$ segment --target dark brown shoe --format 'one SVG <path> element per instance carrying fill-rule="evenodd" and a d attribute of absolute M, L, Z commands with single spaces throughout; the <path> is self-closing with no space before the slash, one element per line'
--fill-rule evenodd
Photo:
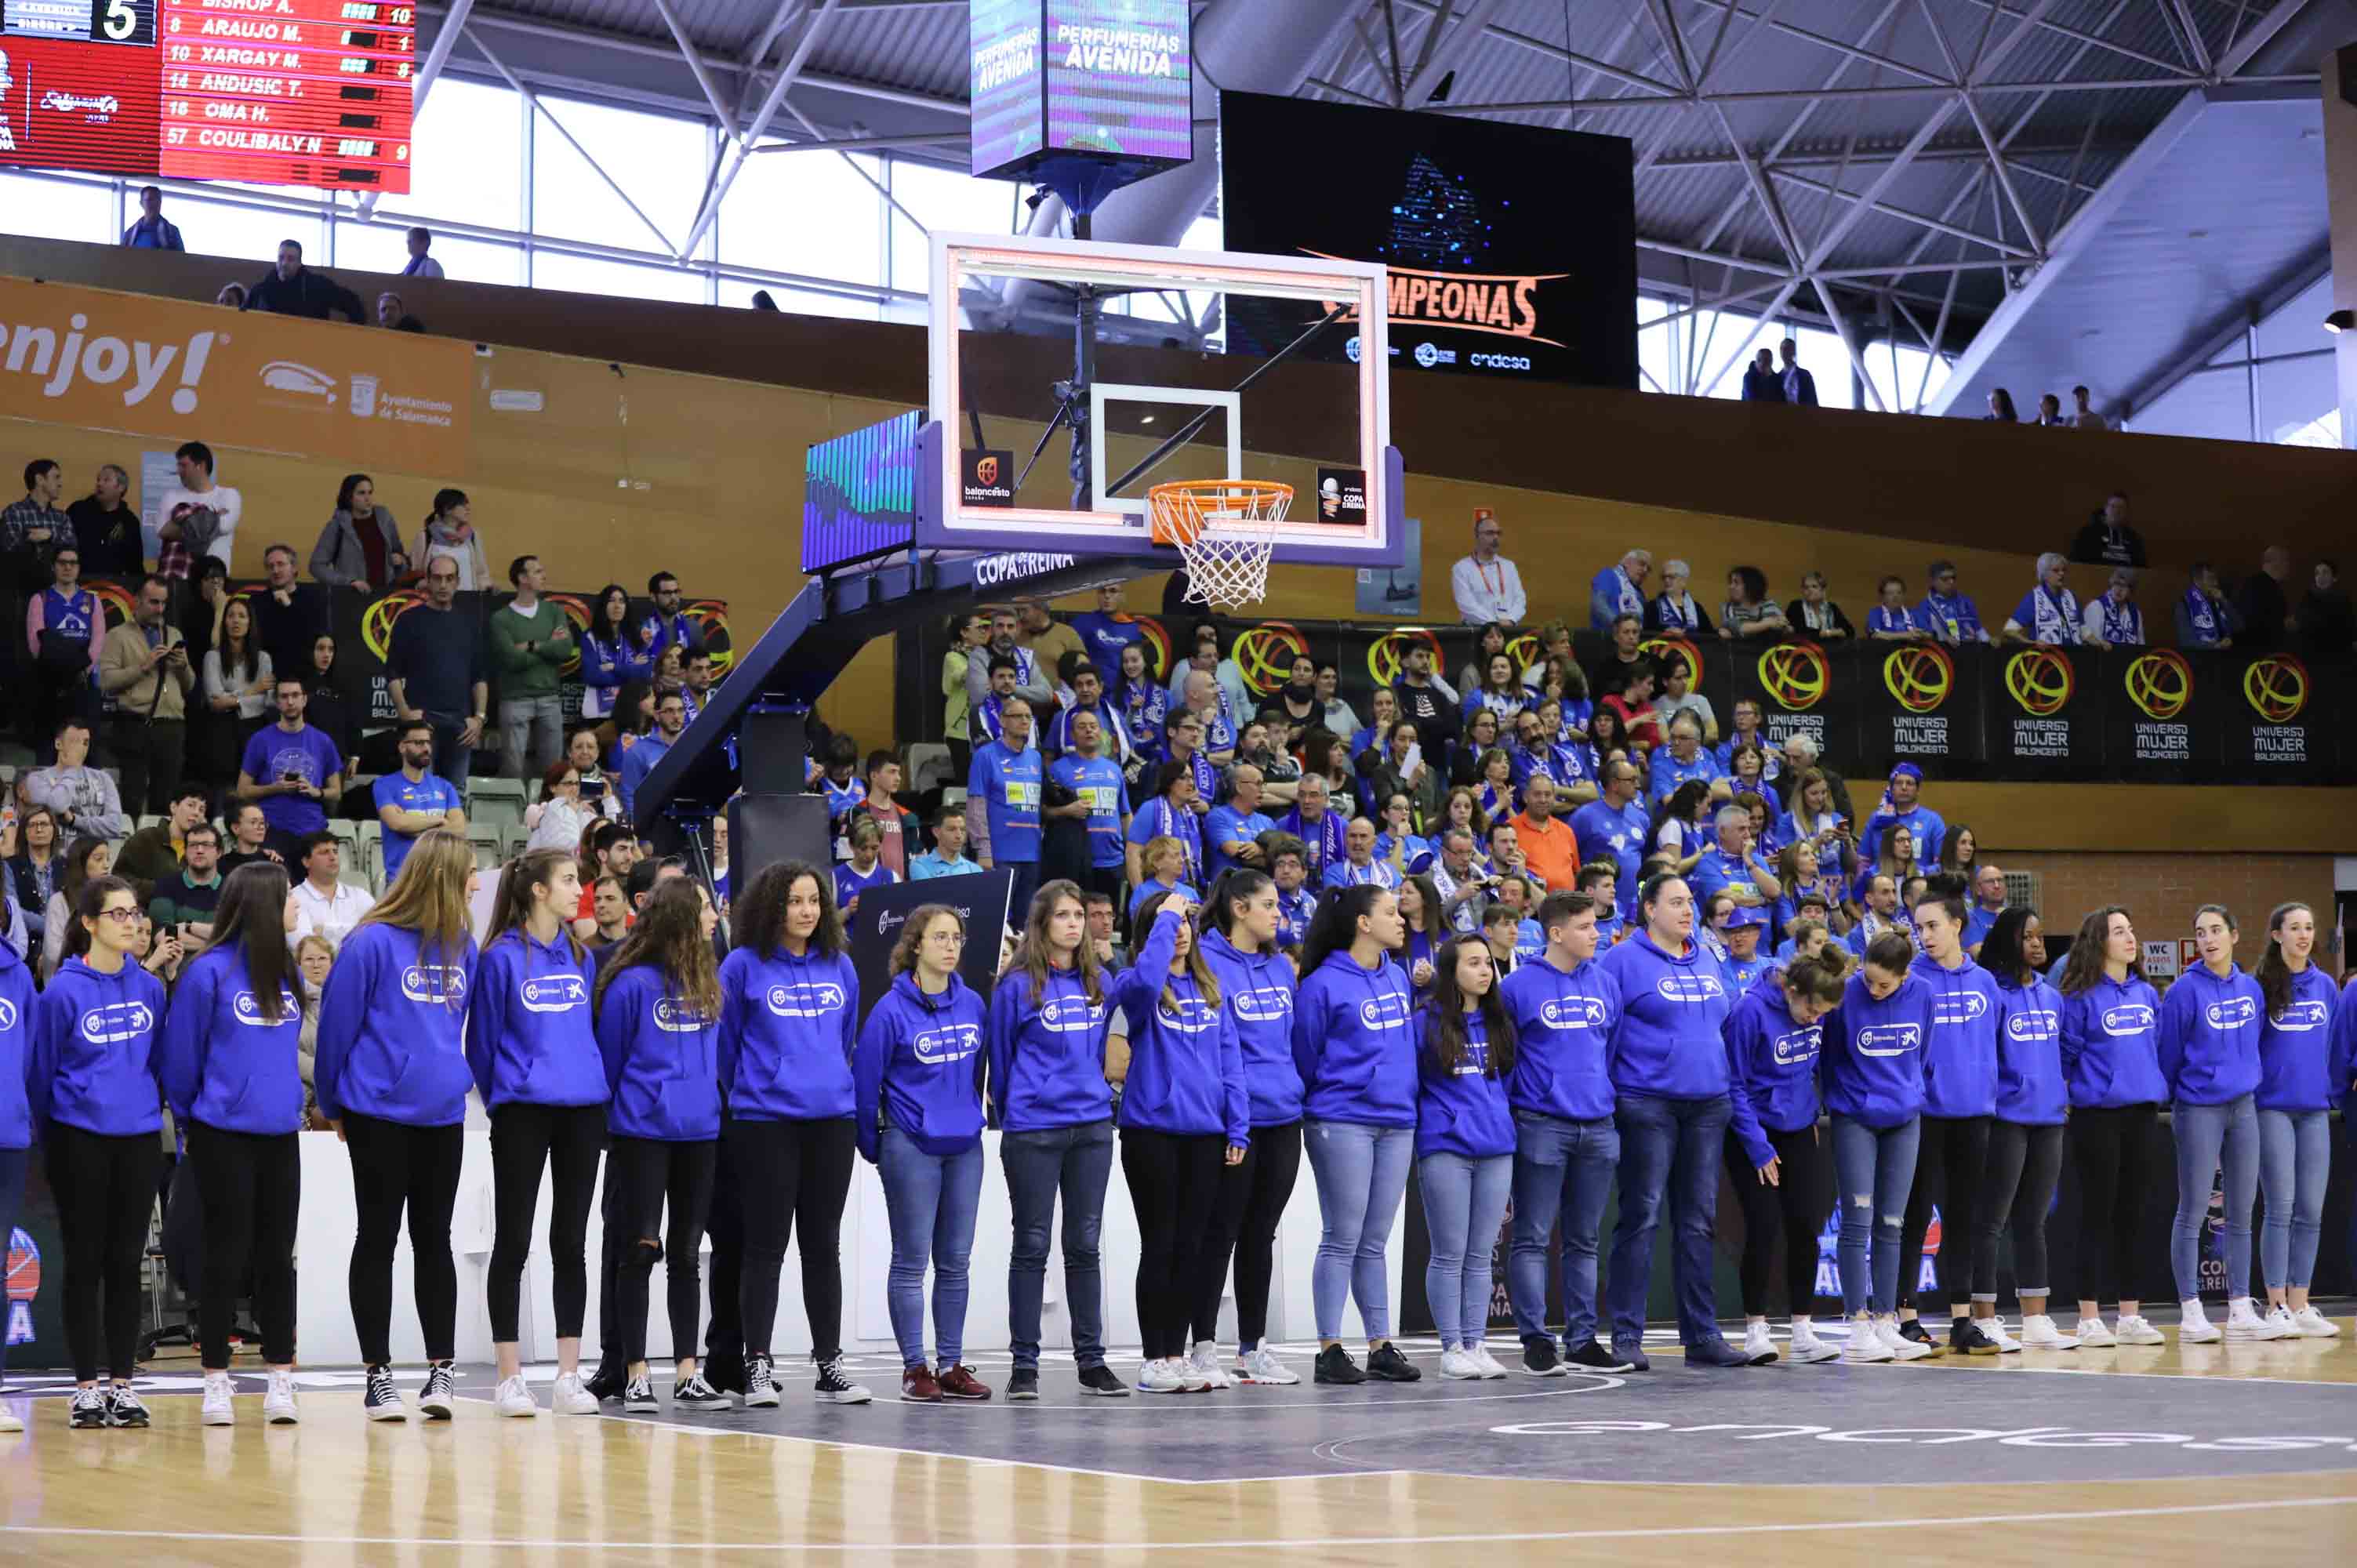
<path fill-rule="evenodd" d="M 971 1401 L 987 1401 L 993 1396 L 991 1388 L 978 1380 L 968 1367 L 961 1364 L 941 1372 L 938 1379 L 939 1395 L 945 1399 Z"/>
<path fill-rule="evenodd" d="M 901 1387 L 901 1397 L 904 1402 L 941 1402 L 943 1391 L 930 1368 L 920 1364 L 905 1369 Z"/>

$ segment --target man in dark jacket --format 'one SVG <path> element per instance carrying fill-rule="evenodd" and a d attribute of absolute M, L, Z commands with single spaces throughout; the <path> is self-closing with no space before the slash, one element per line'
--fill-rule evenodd
<path fill-rule="evenodd" d="M 2077 533 L 2068 553 L 2071 562 L 2142 569 L 2147 564 L 2146 545 L 2139 533 L 2128 521 L 2128 497 L 2125 491 L 2115 491 L 2109 496 L 2101 510 L 2091 514 L 2088 521 Z"/>
<path fill-rule="evenodd" d="M 2241 647 L 2256 650 L 2270 650 L 2285 646 L 2290 607 L 2285 585 L 2290 576 L 2291 560 L 2288 549 L 2276 544 L 2263 550 L 2260 571 L 2244 578 L 2235 596 L 2235 607 L 2244 628 L 2240 635 Z"/>
<path fill-rule="evenodd" d="M 1759 350 L 1742 378 L 1741 400 L 1781 403 L 1786 401 L 1783 381 L 1775 369 L 1772 350 L 1764 348 Z"/>
<path fill-rule="evenodd" d="M 335 282 L 330 276 L 304 268 L 302 245 L 291 238 L 280 243 L 274 270 L 250 287 L 242 308 L 326 320 L 332 311 L 341 312 L 351 323 L 366 322 L 365 307 L 357 295 Z"/>

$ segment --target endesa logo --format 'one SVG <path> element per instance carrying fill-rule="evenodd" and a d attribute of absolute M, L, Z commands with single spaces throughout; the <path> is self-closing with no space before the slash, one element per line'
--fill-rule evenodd
<path fill-rule="evenodd" d="M 1990 1006 L 1987 998 L 1975 991 L 1964 991 L 1937 995 L 1934 1004 L 1933 1019 L 1936 1026 L 1953 1026 L 1968 1024 L 1985 1015 Z"/>
<path fill-rule="evenodd" d="M 1920 1050 L 1921 1046 L 1921 1027 L 1914 1023 L 1866 1026 L 1856 1032 L 1852 1044 L 1858 1054 L 1865 1057 L 1888 1058 Z"/>
<path fill-rule="evenodd" d="M 2019 1044 L 2040 1043 L 2059 1039 L 2059 1017 L 2053 1011 L 2049 1009 L 2027 1009 L 2010 1014 L 2007 1018 L 2006 1029 L 2007 1039 Z"/>
<path fill-rule="evenodd" d="M 1565 1030 L 1603 1029 L 1609 1023 L 1609 1010 L 1603 998 L 1585 995 L 1550 998 L 1538 1009 L 1541 1021 L 1551 1029 Z"/>
<path fill-rule="evenodd" d="M 2150 1031 L 2157 1022 L 2155 1010 L 2147 1004 L 2135 1003 L 2117 1005 L 2105 1009 L 2101 1015 L 2101 1026 L 2107 1035 L 2117 1036 L 2133 1036 Z"/>
<path fill-rule="evenodd" d="M 560 1014 L 589 1004 L 588 987 L 581 976 L 574 973 L 527 979 L 519 987 L 519 1003 L 528 1013 Z"/>
<path fill-rule="evenodd" d="M 1396 993 L 1370 998 L 1360 1004 L 1359 1012 L 1362 1026 L 1371 1029 L 1391 1029 L 1406 1026 L 1409 1015 L 1409 1003 L 1405 996 Z"/>
<path fill-rule="evenodd" d="M 956 1023 L 917 1030 L 910 1042 L 919 1060 L 931 1065 L 949 1064 L 971 1057 L 980 1048 L 981 1039 L 979 1026 L 966 1023 Z"/>
<path fill-rule="evenodd" d="M 232 1014 L 241 1026 L 257 1027 L 272 1027 L 289 1023 L 299 1023 L 301 1016 L 300 1007 L 291 995 L 282 990 L 279 1008 L 274 1016 L 266 1016 L 259 1000 L 251 990 L 240 990 L 232 1000 Z"/>
<path fill-rule="evenodd" d="M 401 982 L 404 997 L 415 1002 L 439 1004 L 464 996 L 468 985 L 464 968 L 457 965 L 409 965 L 404 970 Z"/>
<path fill-rule="evenodd" d="M 1717 977 L 1698 973 L 1664 973 L 1656 983 L 1657 993 L 1666 1000 L 1684 1004 L 1703 1004 L 1725 995 L 1724 988 Z"/>
<path fill-rule="evenodd" d="M 1813 1060 L 1819 1056 L 1822 1031 L 1820 1026 L 1813 1026 L 1807 1028 L 1779 1036 L 1771 1043 L 1773 1061 L 1780 1066 L 1795 1066 Z"/>
<path fill-rule="evenodd" d="M 2278 1030 L 2286 1032 L 2304 1032 L 2327 1028 L 2330 1021 L 2330 1009 L 2327 1003 L 2319 999 L 2294 1001 L 2285 1011 L 2270 1015 L 2271 1021 Z"/>
<path fill-rule="evenodd" d="M 655 1001 L 651 1017 L 658 1030 L 675 1033 L 694 1033 L 704 1029 L 712 1022 L 691 1004 L 682 999 L 665 996 Z"/>
<path fill-rule="evenodd" d="M 1103 1021 L 1105 1010 L 1102 1004 L 1092 1004 L 1083 997 L 1074 998 L 1050 998 L 1040 1010 L 1039 1018 L 1042 1027 L 1052 1033 L 1087 1033 Z"/>
<path fill-rule="evenodd" d="M 2258 1011 L 2256 1004 L 2247 996 L 2233 996 L 2209 1004 L 2205 1010 L 2205 1018 L 2211 1026 L 2222 1029 L 2241 1027 L 2256 1021 Z"/>
<path fill-rule="evenodd" d="M 1269 986 L 1248 989 L 1233 993 L 1230 998 L 1239 1021 L 1246 1023 L 1288 1023 L 1293 1015 L 1290 991 L 1280 987 Z"/>
<path fill-rule="evenodd" d="M 841 1010 L 845 1004 L 845 993 L 840 985 L 833 983 L 798 983 L 770 986 L 765 995 L 765 1004 L 774 1015 L 788 1018 L 818 1018 L 828 1013 Z"/>
<path fill-rule="evenodd" d="M 152 1030 L 156 1022 L 155 1013 L 145 1003 L 124 1002 L 105 1004 L 82 1014 L 78 1029 L 84 1040 L 93 1045 L 105 1046 L 126 1043 Z"/>

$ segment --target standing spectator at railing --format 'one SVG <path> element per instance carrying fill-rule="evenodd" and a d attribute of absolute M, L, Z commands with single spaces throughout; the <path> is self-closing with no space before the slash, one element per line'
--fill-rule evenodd
<path fill-rule="evenodd" d="M 2147 641 L 2141 612 L 2132 598 L 2136 574 L 2127 567 L 2115 567 L 2111 573 L 2105 592 L 2084 607 L 2081 619 L 2082 640 L 2097 648 L 2143 646 Z"/>
<path fill-rule="evenodd" d="M 1648 604 L 1644 588 L 1654 564 L 1650 551 L 1632 547 L 1614 564 L 1598 573 L 1592 582 L 1589 607 L 1591 629 L 1616 634 L 1620 617 L 1633 617 L 1641 630 Z"/>
<path fill-rule="evenodd" d="M 436 771 L 463 794 L 475 749 L 488 719 L 489 669 L 479 626 L 472 614 L 454 608 L 459 577 L 456 562 L 443 556 L 427 564 L 425 602 L 410 607 L 394 623 L 386 666 L 390 693 L 399 719 L 408 723 L 423 719 L 434 725 Z"/>
<path fill-rule="evenodd" d="M 2049 552 L 2037 558 L 2038 580 L 2006 621 L 2000 634 L 2000 641 L 2066 646 L 2076 645 L 2081 639 L 2081 607 L 2067 585 L 2068 564 L 2061 553 Z"/>
<path fill-rule="evenodd" d="M 1501 553 L 1502 528 L 1491 510 L 1477 508 L 1472 530 L 1474 551 L 1453 564 L 1450 582 L 1462 623 L 1480 626 L 1492 621 L 1519 626 L 1527 613 L 1526 596 L 1514 562 Z"/>
<path fill-rule="evenodd" d="M 91 579 L 135 582 L 145 571 L 141 519 L 136 509 L 126 502 L 129 481 L 126 470 L 113 462 L 99 466 L 91 494 L 71 504 L 67 510 L 81 554 L 83 575 Z"/>
<path fill-rule="evenodd" d="M 695 622 L 685 613 L 682 591 L 676 575 L 667 571 L 658 571 L 649 577 L 647 591 L 653 611 L 644 621 L 649 648 L 657 654 L 674 643 L 685 650 L 704 647 L 704 639 Z"/>
<path fill-rule="evenodd" d="M 1616 617 L 1609 626 L 1611 644 L 1586 672 L 1592 699 L 1598 703 L 1620 693 L 1641 671 L 1651 672 L 1651 661 L 1640 650 L 1643 638 L 1641 617 L 1633 612 L 1625 612 Z"/>
<path fill-rule="evenodd" d="M 183 634 L 167 620 L 169 589 L 162 578 L 151 575 L 143 582 L 135 601 L 133 618 L 107 632 L 101 647 L 100 690 L 116 704 L 108 736 L 135 811 L 158 814 L 167 810 L 183 775 L 187 746 L 186 701 L 198 678 Z"/>
<path fill-rule="evenodd" d="M 1822 572 L 1813 569 L 1803 574 L 1801 596 L 1789 604 L 1784 614 L 1790 631 L 1821 641 L 1846 640 L 1854 638 L 1857 631 L 1838 605 L 1829 599 L 1827 580 Z"/>
<path fill-rule="evenodd" d="M 526 554 L 511 562 L 508 575 L 515 593 L 509 604 L 490 617 L 489 629 L 492 661 L 499 675 L 502 777 L 522 779 L 544 771 L 559 756 L 564 714 L 557 689 L 560 669 L 576 655 L 570 620 L 560 607 L 544 597 L 545 571 L 539 557 Z"/>
<path fill-rule="evenodd" d="M 1788 404 L 1817 406 L 1819 402 L 1816 386 L 1812 373 L 1798 363 L 1796 340 L 1787 337 L 1780 344 L 1781 362 L 1777 371 L 1783 400 Z"/>
<path fill-rule="evenodd" d="M 2331 658 L 2349 653 L 2357 637 L 2357 618 L 2352 618 L 2350 596 L 2339 585 L 2337 562 L 2330 558 L 2318 560 L 2312 570 L 2312 585 L 2298 608 L 2297 626 L 2298 650 L 2309 658 Z"/>
<path fill-rule="evenodd" d="M 424 333 L 425 326 L 419 318 L 407 311 L 403 296 L 395 291 L 387 290 L 380 293 L 375 302 L 376 325 L 382 329 Z"/>
<path fill-rule="evenodd" d="M 53 582 L 31 596 L 25 616 L 26 638 L 33 672 L 38 727 L 33 733 L 54 729 L 56 718 L 68 712 L 95 717 L 99 656 L 104 631 L 104 613 L 95 594 L 80 584 L 81 552 L 70 543 L 57 547 L 50 560 Z"/>
<path fill-rule="evenodd" d="M 2072 562 L 2141 569 L 2147 565 L 2146 545 L 2139 532 L 2128 522 L 2129 499 L 2126 490 L 2115 490 L 2107 497 L 2102 510 L 2090 514 L 2088 522 L 2076 533 L 2068 553 Z"/>
<path fill-rule="evenodd" d="M 1782 379 L 1775 370 L 1773 350 L 1762 347 L 1757 352 L 1742 378 L 1740 401 L 1781 403 L 1786 402 Z"/>
<path fill-rule="evenodd" d="M 608 584 L 597 595 L 591 622 L 580 639 L 583 690 L 581 715 L 586 722 L 604 718 L 613 714 L 620 688 L 631 682 L 649 679 L 652 656 L 645 626 L 630 618 L 630 595 L 619 584 Z M 957 688 L 963 694 L 963 682 L 962 669 Z M 953 733 L 963 739 L 963 723 Z"/>
<path fill-rule="evenodd" d="M 156 570 L 177 586 L 194 576 L 199 556 L 220 561 L 225 570 L 231 563 L 234 533 L 242 518 L 242 498 L 240 490 L 215 482 L 215 456 L 205 442 L 190 441 L 176 448 L 175 460 L 179 484 L 167 489 L 158 502 L 159 541 Z"/>
<path fill-rule="evenodd" d="M 2176 642 L 2181 649 L 2230 650 L 2242 627 L 2236 610 L 2225 598 L 2214 568 L 2207 561 L 2196 563 L 2191 569 L 2190 588 L 2175 607 Z"/>
<path fill-rule="evenodd" d="M 280 242 L 274 269 L 248 287 L 242 309 L 298 317 L 323 321 L 330 318 L 330 311 L 340 311 L 353 323 L 364 324 L 368 318 L 365 306 L 357 295 L 325 274 L 307 270 L 303 263 L 303 248 L 299 242 L 290 239 Z"/>
<path fill-rule="evenodd" d="M 330 631 L 329 607 L 324 588 L 297 582 L 296 554 L 291 545 L 274 542 L 264 553 L 266 585 L 253 591 L 245 600 L 253 614 L 254 639 L 277 671 L 294 672 L 307 671 L 316 639 Z"/>
<path fill-rule="evenodd" d="M 2074 429 L 2107 431 L 2110 427 L 2104 417 L 2092 408 L 2090 389 L 2084 385 L 2076 385 L 2072 390 L 2074 405 L 2071 422 Z"/>
<path fill-rule="evenodd" d="M 1991 389 L 1987 395 L 1987 412 L 1984 418 L 1987 422 L 2018 424 L 2018 418 L 2015 403 L 2007 389 L 1997 387 Z"/>
<path fill-rule="evenodd" d="M 1055 621 L 1042 604 L 1034 597 L 1018 597 L 1016 602 L 1019 642 L 1032 652 L 1042 672 L 1060 671 L 1062 658 L 1068 653 L 1082 653 L 1086 651 L 1080 635 L 1071 626 Z"/>
<path fill-rule="evenodd" d="M 1936 639 L 1953 645 L 1989 641 L 1973 598 L 1958 591 L 1956 568 L 1952 561 L 1943 559 L 1932 562 L 1927 574 L 1929 587 L 1925 599 L 1915 608 L 1914 618 Z"/>
<path fill-rule="evenodd" d="M 440 279 L 446 276 L 442 265 L 428 254 L 432 240 L 431 231 L 424 226 L 413 226 L 406 231 L 405 242 L 409 258 L 400 275 Z"/>
<path fill-rule="evenodd" d="M 1932 634 L 1915 618 L 1914 613 L 1902 602 L 1906 585 L 1899 575 L 1888 575 L 1878 583 L 1878 604 L 1868 612 L 1866 636 L 1868 640 L 1920 641 L 1927 639 Z"/>
<path fill-rule="evenodd" d="M 425 521 L 420 549 L 421 559 L 429 571 L 435 561 L 447 559 L 458 569 L 457 591 L 473 592 L 491 588 L 493 582 L 483 542 L 471 521 L 471 505 L 465 491 L 447 487 L 436 493 L 431 512 Z"/>
<path fill-rule="evenodd" d="M 12 594 L 37 595 L 53 580 L 49 562 L 55 551 L 76 543 L 72 520 L 58 504 L 63 491 L 62 469 L 57 462 L 43 457 L 27 464 L 24 472 L 26 498 L 0 510 L 0 561 L 5 561 L 5 580 L 0 586 Z"/>
<path fill-rule="evenodd" d="M 1123 610 L 1124 592 L 1122 584 L 1101 585 L 1095 591 L 1096 610 L 1071 616 L 1070 625 L 1079 638 L 1091 663 L 1103 671 L 1119 670 L 1123 649 L 1133 643 L 1144 645 L 1145 629 Z"/>
<path fill-rule="evenodd" d="M 161 215 L 163 194 L 157 186 L 143 186 L 139 193 L 140 217 L 124 230 L 120 244 L 125 248 L 183 252 L 185 248 L 179 229 Z"/>
<path fill-rule="evenodd" d="M 2051 392 L 2040 394 L 2038 406 L 2039 412 L 2035 425 L 2044 428 L 2067 428 L 2067 423 L 2062 414 L 2059 397 Z"/>
<path fill-rule="evenodd" d="M 1729 570 L 1727 578 L 1727 599 L 1723 603 L 1718 634 L 1722 639 L 1732 639 L 1783 636 L 1791 629 L 1782 613 L 1769 596 L 1766 575 L 1754 565 L 1739 565 Z"/>
<path fill-rule="evenodd" d="M 1645 605 L 1645 631 L 1664 636 L 1690 638 L 1711 635 L 1716 628 L 1709 616 L 1690 592 L 1690 567 L 1686 562 L 1674 558 L 1663 565 L 1663 589 Z"/>
<path fill-rule="evenodd" d="M 1001 607 L 990 611 L 990 636 L 985 650 L 976 650 L 968 655 L 967 687 L 969 701 L 977 716 L 992 693 L 991 665 L 1001 657 L 1012 662 L 1016 671 L 1014 693 L 1021 696 L 1035 716 L 1046 713 L 1052 700 L 1049 671 L 1040 667 L 1035 656 L 1017 641 L 1018 619 L 1013 608 Z M 979 732 L 972 737 L 977 749 L 985 738 Z M 1175 693 L 1170 706 L 1179 705 Z"/>
<path fill-rule="evenodd" d="M 317 541 L 308 562 L 312 577 L 329 589 L 349 586 L 366 594 L 384 591 L 410 570 L 410 559 L 403 544 L 398 523 L 391 510 L 376 503 L 373 481 L 368 474 L 347 474 L 339 487 L 336 510 Z"/>
<path fill-rule="evenodd" d="M 2291 553 L 2282 545 L 2271 545 L 2263 550 L 2259 571 L 2244 578 L 2233 603 L 2242 628 L 2238 634 L 2245 650 L 2269 651 L 2285 646 L 2290 620 L 2290 607 L 2286 589 L 2291 572 Z"/>

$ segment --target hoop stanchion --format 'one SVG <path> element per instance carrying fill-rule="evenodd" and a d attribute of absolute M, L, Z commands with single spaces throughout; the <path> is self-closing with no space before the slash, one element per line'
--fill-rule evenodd
<path fill-rule="evenodd" d="M 1223 609 L 1260 602 L 1265 596 L 1267 574 L 1275 541 L 1275 526 L 1285 520 L 1295 490 L 1286 483 L 1246 479 L 1203 479 L 1164 482 L 1147 490 L 1152 539 L 1178 550 L 1189 576 L 1184 600 Z"/>

